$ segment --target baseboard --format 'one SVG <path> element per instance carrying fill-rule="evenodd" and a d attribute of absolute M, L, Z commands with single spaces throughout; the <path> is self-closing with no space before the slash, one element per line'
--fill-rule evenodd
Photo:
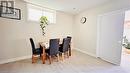
<path fill-rule="evenodd" d="M 17 61 L 30 58 L 32 57 L 30 54 L 29 56 L 25 56 L 14 58 L 4 60 L 0 61 L 0 64 L 3 64 L 11 62 Z"/>
<path fill-rule="evenodd" d="M 81 50 L 77 48 L 74 49 L 83 53 L 91 56 L 96 57 L 96 55 L 85 51 Z"/>

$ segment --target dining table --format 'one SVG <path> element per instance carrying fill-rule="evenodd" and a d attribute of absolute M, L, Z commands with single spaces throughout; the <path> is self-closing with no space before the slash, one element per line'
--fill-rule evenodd
<path fill-rule="evenodd" d="M 43 52 L 42 55 L 42 61 L 44 65 L 45 63 L 46 57 L 46 53 L 45 50 L 48 49 L 49 49 L 49 43 L 47 42 L 39 42 L 40 47 L 41 47 Z M 71 56 L 71 47 L 69 49 L 69 56 Z M 62 41 L 59 43 L 62 44 Z M 71 46 L 71 42 L 70 45 Z"/>

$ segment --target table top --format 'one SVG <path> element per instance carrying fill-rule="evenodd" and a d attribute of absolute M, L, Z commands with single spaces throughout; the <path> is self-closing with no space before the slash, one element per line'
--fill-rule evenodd
<path fill-rule="evenodd" d="M 49 48 L 49 43 L 45 42 L 41 42 L 39 43 L 43 48 L 44 46 L 46 50 L 47 49 Z"/>

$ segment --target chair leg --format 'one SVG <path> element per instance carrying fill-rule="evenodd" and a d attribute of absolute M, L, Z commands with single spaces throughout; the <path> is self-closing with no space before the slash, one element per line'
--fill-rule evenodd
<path fill-rule="evenodd" d="M 42 59 L 44 65 L 45 63 L 46 57 L 46 53 L 44 54 L 42 54 Z"/>
<path fill-rule="evenodd" d="M 59 53 L 59 60 L 62 60 L 62 53 Z"/>
<path fill-rule="evenodd" d="M 40 58 L 42 61 L 43 58 L 42 54 L 40 54 Z"/>
<path fill-rule="evenodd" d="M 69 56 L 71 56 L 71 44 L 70 42 L 69 49 Z"/>
<path fill-rule="evenodd" d="M 32 63 L 36 63 L 37 59 L 36 55 L 32 55 Z"/>
<path fill-rule="evenodd" d="M 64 59 L 64 53 L 62 53 L 61 57 L 62 55 L 62 62 Z"/>
<path fill-rule="evenodd" d="M 69 51 L 67 51 L 67 58 L 69 58 Z"/>
<path fill-rule="evenodd" d="M 34 61 L 34 56 L 32 54 L 32 63 L 34 63 L 35 59 Z"/>
<path fill-rule="evenodd" d="M 51 64 L 52 58 L 51 60 L 51 56 L 49 56 L 49 64 Z"/>
<path fill-rule="evenodd" d="M 57 63 L 59 60 L 59 54 L 57 54 Z"/>

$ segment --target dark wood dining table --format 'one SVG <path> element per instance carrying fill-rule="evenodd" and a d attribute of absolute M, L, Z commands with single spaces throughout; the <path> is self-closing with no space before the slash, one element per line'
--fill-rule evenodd
<path fill-rule="evenodd" d="M 46 54 L 45 50 L 48 49 L 49 45 L 49 43 L 41 42 L 39 44 L 42 49 L 43 53 L 42 54 L 42 61 L 44 65 L 45 63 L 46 58 Z M 69 49 L 69 56 L 71 56 L 71 47 Z M 71 46 L 71 44 L 69 45 Z"/>

